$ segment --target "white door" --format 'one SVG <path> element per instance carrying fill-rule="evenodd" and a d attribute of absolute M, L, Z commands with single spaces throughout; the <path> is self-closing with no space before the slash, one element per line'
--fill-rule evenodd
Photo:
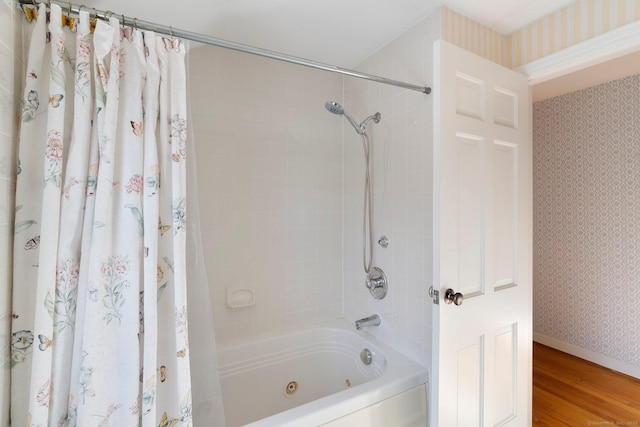
<path fill-rule="evenodd" d="M 432 382 L 431 425 L 443 427 L 502 426 L 531 426 L 532 311 L 531 307 L 532 183 L 531 125 L 529 91 L 526 77 L 443 41 L 435 43 L 434 112 L 434 289 L 439 292 L 438 305 L 434 305 L 433 370 Z M 464 295 L 461 305 L 444 303 L 447 288 Z"/>

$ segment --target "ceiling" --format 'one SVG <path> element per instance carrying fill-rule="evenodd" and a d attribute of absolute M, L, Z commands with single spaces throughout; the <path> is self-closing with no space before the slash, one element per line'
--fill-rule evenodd
<path fill-rule="evenodd" d="M 157 23 L 309 59 L 346 68 L 353 68 L 370 55 L 431 13 L 442 4 L 502 33 L 507 34 L 574 1 L 568 0 L 339 0 L 152 0 L 82 0 L 85 6 Z"/>

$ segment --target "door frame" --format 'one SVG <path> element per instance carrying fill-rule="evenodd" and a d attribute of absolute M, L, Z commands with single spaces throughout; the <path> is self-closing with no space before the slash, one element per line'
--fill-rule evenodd
<path fill-rule="evenodd" d="M 527 76 L 530 86 L 584 69 L 594 65 L 606 62 L 628 54 L 640 51 L 640 19 L 625 25 L 538 59 L 514 69 L 515 71 Z M 605 367 L 639 378 L 639 369 L 616 360 L 566 342 L 539 335 L 533 332 L 533 340 Z"/>

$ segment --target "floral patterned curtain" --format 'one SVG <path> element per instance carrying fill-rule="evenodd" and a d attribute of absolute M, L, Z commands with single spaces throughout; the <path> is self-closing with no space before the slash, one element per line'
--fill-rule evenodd
<path fill-rule="evenodd" d="M 16 192 L 11 378 L 11 413 L 13 425 L 44 426 L 192 426 L 190 367 L 186 291 L 186 97 L 185 44 L 180 40 L 120 26 L 118 20 L 98 21 L 92 35 L 89 14 L 81 11 L 78 21 L 71 23 L 58 6 L 52 4 L 48 20 L 45 4 L 40 6 L 31 36 L 19 146 L 19 169 Z M 78 26 L 73 34 L 68 26 Z"/>

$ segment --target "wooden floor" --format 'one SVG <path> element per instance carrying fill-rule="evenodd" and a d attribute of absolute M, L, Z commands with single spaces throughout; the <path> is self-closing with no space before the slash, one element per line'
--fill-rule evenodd
<path fill-rule="evenodd" d="M 534 342 L 533 373 L 533 426 L 640 426 L 640 380 L 619 373 Z"/>

